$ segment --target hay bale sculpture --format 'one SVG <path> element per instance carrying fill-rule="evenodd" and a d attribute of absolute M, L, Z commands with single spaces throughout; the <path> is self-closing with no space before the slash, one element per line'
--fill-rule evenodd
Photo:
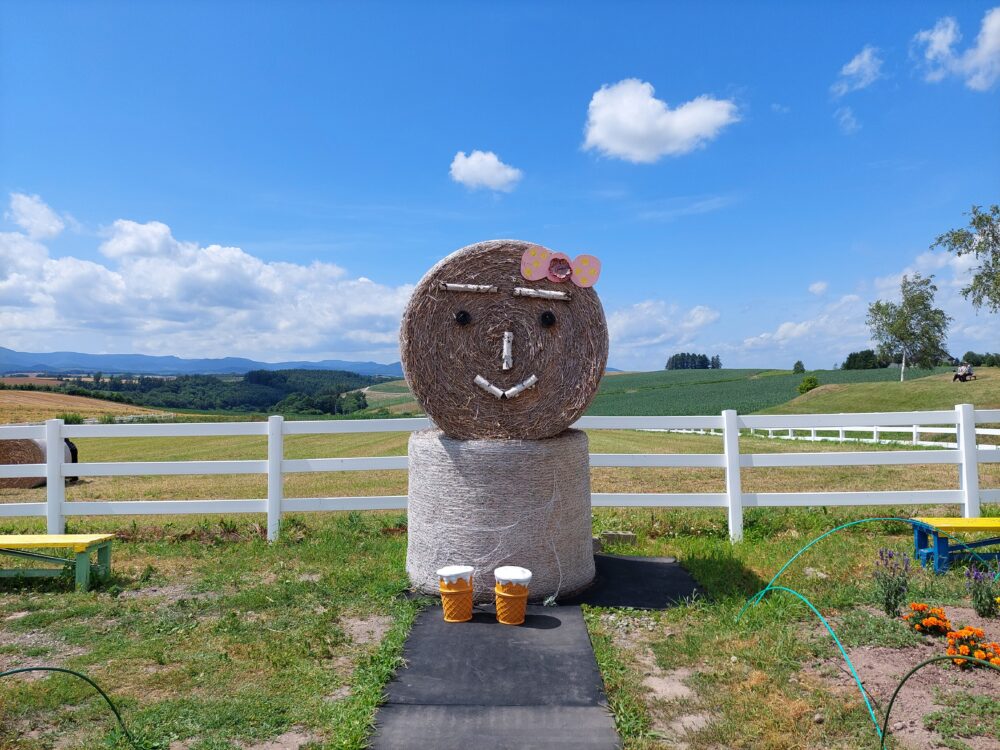
<path fill-rule="evenodd" d="M 600 261 L 591 255 L 568 256 L 531 243 L 499 239 L 465 247 L 436 264 L 417 285 L 403 317 L 400 335 L 402 362 L 409 387 L 437 428 L 413 433 L 409 442 L 409 472 L 407 572 L 415 589 L 432 594 L 438 592 L 437 568 L 458 564 L 475 565 L 475 600 L 492 599 L 492 570 L 508 563 L 532 570 L 531 599 L 565 596 L 586 587 L 593 579 L 588 438 L 585 433 L 567 428 L 588 408 L 604 372 L 608 350 L 608 332 L 602 306 L 592 286 L 599 279 Z"/>

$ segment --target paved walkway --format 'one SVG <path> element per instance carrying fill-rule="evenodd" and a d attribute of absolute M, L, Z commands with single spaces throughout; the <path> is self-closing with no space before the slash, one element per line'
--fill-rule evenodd
<path fill-rule="evenodd" d="M 694 580 L 673 561 L 598 555 L 596 583 L 583 595 L 559 607 L 530 606 L 523 626 L 507 626 L 497 623 L 492 611 L 477 611 L 470 623 L 444 623 L 439 606 L 428 608 L 418 616 L 404 649 L 405 666 L 387 688 L 387 702 L 377 713 L 377 729 L 370 746 L 376 750 L 423 748 L 438 750 L 495 750 L 545 748 L 578 748 L 582 750 L 608 750 L 621 747 L 579 604 L 660 609 L 695 592 Z"/>

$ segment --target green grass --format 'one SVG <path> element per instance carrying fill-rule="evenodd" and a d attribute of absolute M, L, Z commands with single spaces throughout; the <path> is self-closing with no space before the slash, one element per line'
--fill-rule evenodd
<path fill-rule="evenodd" d="M 844 384 L 840 381 L 819 379 L 821 383 L 838 383 L 834 385 L 825 385 L 786 403 L 767 409 L 768 413 L 836 413 L 886 411 L 906 411 L 952 409 L 956 404 L 969 403 L 980 409 L 1000 408 L 1000 368 L 976 368 L 977 380 L 965 383 L 953 382 L 950 369 L 942 374 L 914 379 L 909 376 L 903 384 L 897 381 L 889 382 Z"/>
<path fill-rule="evenodd" d="M 746 414 L 772 408 L 798 397 L 797 387 L 804 376 L 778 371 L 723 369 L 719 370 L 690 370 L 629 373 L 605 377 L 587 414 L 608 416 L 627 415 L 716 415 L 727 408 Z M 805 373 L 817 377 L 821 384 L 870 383 L 875 391 L 883 384 L 898 378 L 898 370 L 882 369 L 878 370 L 818 370 Z M 910 374 L 910 378 L 920 378 L 934 371 L 914 371 Z"/>
<path fill-rule="evenodd" d="M 960 693 L 952 695 L 938 695 L 939 702 L 946 707 L 923 718 L 925 727 L 936 731 L 945 739 L 945 746 L 957 750 L 971 750 L 971 746 L 960 739 L 976 736 L 1000 737 L 1000 701 L 994 696 Z"/>

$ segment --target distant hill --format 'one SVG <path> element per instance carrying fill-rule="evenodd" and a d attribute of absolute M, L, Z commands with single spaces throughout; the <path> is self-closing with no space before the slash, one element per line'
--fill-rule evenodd
<path fill-rule="evenodd" d="M 212 359 L 185 359 L 173 356 L 156 356 L 136 354 L 90 354 L 74 352 L 34 353 L 20 352 L 0 347 L 0 374 L 19 372 L 43 372 L 56 374 L 101 372 L 105 373 L 159 375 L 210 374 L 244 374 L 253 370 L 280 370 L 297 369 L 336 370 L 368 375 L 403 377 L 400 362 L 388 364 L 337 360 L 309 361 L 294 361 L 270 363 L 231 357 Z"/>

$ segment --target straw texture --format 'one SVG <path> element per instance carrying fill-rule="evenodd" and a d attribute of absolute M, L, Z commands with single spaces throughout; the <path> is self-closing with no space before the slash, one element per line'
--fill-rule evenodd
<path fill-rule="evenodd" d="M 17 439 L 13 440 L 0 440 L 0 464 L 44 464 L 46 460 L 44 449 L 34 441 L 27 439 Z M 45 485 L 45 476 L 41 477 L 0 478 L 0 488 L 31 489 Z"/>
<path fill-rule="evenodd" d="M 400 331 L 402 362 L 407 381 L 418 402 L 439 428 L 451 437 L 468 439 L 491 438 L 540 439 L 559 434 L 583 414 L 593 397 L 605 368 L 608 350 L 608 329 L 600 301 L 593 288 L 580 288 L 569 282 L 529 281 L 520 275 L 521 256 L 533 244 L 515 240 L 493 240 L 462 248 L 435 265 L 418 284 L 404 314 Z M 512 398 L 498 398 L 476 383 L 477 375 L 503 392 L 529 380 L 533 374 L 538 381 Z M 515 296 L 514 288 L 559 292 L 569 296 L 568 301 Z M 443 284 L 495 287 L 497 292 L 478 292 L 441 288 Z M 504 367 L 504 334 L 513 334 L 509 367 Z"/>
<path fill-rule="evenodd" d="M 529 594 L 534 601 L 553 595 L 567 596 L 587 586 L 594 577 L 590 513 L 589 447 L 586 433 L 572 429 L 547 440 L 454 440 L 436 429 L 412 433 L 409 443 L 409 475 L 407 571 L 414 589 L 435 595 L 440 591 L 436 570 L 446 565 L 473 565 L 477 569 L 473 581 L 476 602 L 493 600 L 493 570 L 502 565 L 520 565 L 533 571 Z"/>

